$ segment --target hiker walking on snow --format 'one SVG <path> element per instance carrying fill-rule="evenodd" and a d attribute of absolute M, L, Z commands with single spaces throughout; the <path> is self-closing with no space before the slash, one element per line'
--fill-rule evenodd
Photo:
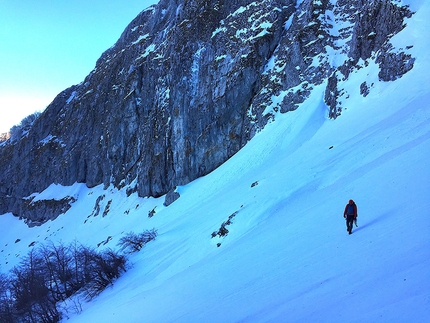
<path fill-rule="evenodd" d="M 353 200 L 349 200 L 349 202 L 346 206 L 344 212 L 344 217 L 346 220 L 346 224 L 348 233 L 351 234 L 354 221 L 356 221 L 356 219 L 358 215 L 357 211 L 357 207 L 354 201 Z"/>

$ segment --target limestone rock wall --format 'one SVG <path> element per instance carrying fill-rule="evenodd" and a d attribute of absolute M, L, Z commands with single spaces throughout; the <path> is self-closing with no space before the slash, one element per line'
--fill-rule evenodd
<path fill-rule="evenodd" d="M 279 112 L 295 110 L 309 96 L 315 85 L 327 82 L 326 101 L 330 117 L 335 118 L 341 114 L 342 108 L 340 83 L 346 80 L 359 61 L 376 59 L 381 67 L 380 78 L 384 81 L 396 80 L 413 67 L 413 58 L 405 50 L 393 49 L 389 42 L 390 38 L 404 27 L 412 13 L 394 0 L 343 0 L 339 1 L 317 0 L 264 0 L 256 1 L 234 0 L 161 0 L 158 5 L 146 9 L 131 22 L 117 42 L 100 57 L 94 69 L 81 84 L 73 86 L 59 94 L 23 137 L 15 142 L 6 141 L 0 144 L 0 213 L 11 212 L 31 219 L 46 220 L 46 216 L 32 213 L 23 199 L 35 192 L 40 192 L 53 183 L 69 185 L 79 181 L 90 187 L 101 184 L 127 188 L 144 196 L 160 196 L 215 169 L 238 151 Z M 39 206 L 32 210 L 44 210 L 52 219 L 64 208 L 64 204 L 50 212 Z M 363 93 L 370 91 L 364 83 Z"/>

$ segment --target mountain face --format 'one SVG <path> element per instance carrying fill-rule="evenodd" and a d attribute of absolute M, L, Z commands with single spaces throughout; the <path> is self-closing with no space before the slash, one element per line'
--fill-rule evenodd
<path fill-rule="evenodd" d="M 158 196 L 174 192 L 176 185 L 183 185 L 214 170 L 239 150 L 277 114 L 294 110 L 309 97 L 315 85 L 327 84 L 324 100 L 329 118 L 337 118 L 346 106 L 348 95 L 343 86 L 350 74 L 369 64 L 377 64 L 379 80 L 394 81 L 413 68 L 414 60 L 405 48 L 396 48 L 389 40 L 404 27 L 412 12 L 395 0 L 307 0 L 299 1 L 287 0 L 235 1 L 211 0 L 161 0 L 158 5 L 146 9 L 131 22 L 115 45 L 102 54 L 94 69 L 81 84 L 73 86 L 60 93 L 22 137 L 0 144 L 0 214 L 10 212 L 34 222 L 44 222 L 67 210 L 74 198 L 59 200 L 33 202 L 30 195 L 43 190 L 53 183 L 68 185 L 79 182 L 91 187 L 101 184 L 105 186 L 127 187 L 129 193 L 137 191 L 140 196 Z M 365 97 L 373 88 L 364 79 L 357 90 Z"/>

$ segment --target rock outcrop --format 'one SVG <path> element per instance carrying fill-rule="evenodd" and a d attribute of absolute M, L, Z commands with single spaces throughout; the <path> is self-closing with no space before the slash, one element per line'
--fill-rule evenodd
<path fill-rule="evenodd" d="M 7 133 L 0 133 L 0 143 L 1 143 L 8 140 L 10 137 L 10 133 L 6 132 Z"/>
<path fill-rule="evenodd" d="M 334 2 L 326 0 L 263 0 L 257 1 L 233 0 L 161 0 L 159 4 L 143 11 L 131 22 L 115 45 L 102 54 L 94 69 L 81 84 L 73 86 L 60 93 L 26 133 L 19 140 L 0 143 L 0 213 L 10 212 L 34 220 L 46 220 L 46 216 L 31 213 L 25 198 L 33 193 L 42 191 L 52 183 L 70 185 L 76 182 L 86 183 L 89 187 L 97 185 L 127 187 L 129 192 L 137 191 L 140 196 L 160 196 L 214 170 L 240 149 L 279 112 L 295 110 L 310 94 L 316 85 L 327 83 L 325 99 L 330 117 L 337 118 L 342 110 L 342 84 L 358 65 L 374 59 L 380 66 L 380 80 L 392 82 L 412 68 L 414 60 L 407 51 L 390 46 L 390 38 L 404 27 L 412 13 L 393 0 L 343 0 Z M 56 205 L 51 212 L 38 207 L 52 219 L 65 207 Z M 363 82 L 363 95 L 372 90 Z"/>

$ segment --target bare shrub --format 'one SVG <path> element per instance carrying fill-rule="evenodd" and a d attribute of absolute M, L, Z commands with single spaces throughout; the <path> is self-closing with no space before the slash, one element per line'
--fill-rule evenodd
<path fill-rule="evenodd" d="M 27 256 L 20 263 L 11 270 L 10 277 L 0 274 L 0 322 L 9 323 L 21 322 L 38 323 L 56 323 L 61 320 L 62 314 L 59 309 L 59 304 L 65 305 L 65 301 L 81 293 L 89 300 L 100 294 L 107 286 L 112 284 L 126 269 L 126 257 L 110 249 L 98 252 L 91 248 L 76 243 L 69 246 L 51 244 L 46 246 L 32 249 Z"/>
<path fill-rule="evenodd" d="M 86 283 L 84 287 L 86 298 L 90 300 L 99 295 L 107 286 L 112 285 L 114 281 L 119 277 L 121 273 L 126 271 L 125 266 L 126 262 L 126 258 L 122 255 L 117 254 L 114 250 L 109 249 L 99 254 L 93 254 L 93 258 L 91 260 L 91 265 L 88 273 L 91 278 L 87 284 Z"/>
<path fill-rule="evenodd" d="M 21 120 L 20 124 L 18 125 L 13 126 L 10 130 L 10 140 L 13 141 L 19 140 L 26 132 L 28 132 L 31 127 L 36 119 L 41 115 L 41 112 L 34 112 L 34 113 L 28 116 Z"/>
<path fill-rule="evenodd" d="M 128 254 L 140 251 L 147 243 L 151 241 L 156 239 L 157 235 L 157 231 L 154 229 L 150 230 L 147 230 L 143 232 L 138 234 L 131 232 L 128 233 L 119 240 L 118 245 L 121 251 Z"/>
<path fill-rule="evenodd" d="M 5 323 L 15 323 L 14 316 L 14 301 L 12 297 L 10 289 L 11 285 L 10 280 L 6 274 L 0 274 L 0 322 Z"/>

